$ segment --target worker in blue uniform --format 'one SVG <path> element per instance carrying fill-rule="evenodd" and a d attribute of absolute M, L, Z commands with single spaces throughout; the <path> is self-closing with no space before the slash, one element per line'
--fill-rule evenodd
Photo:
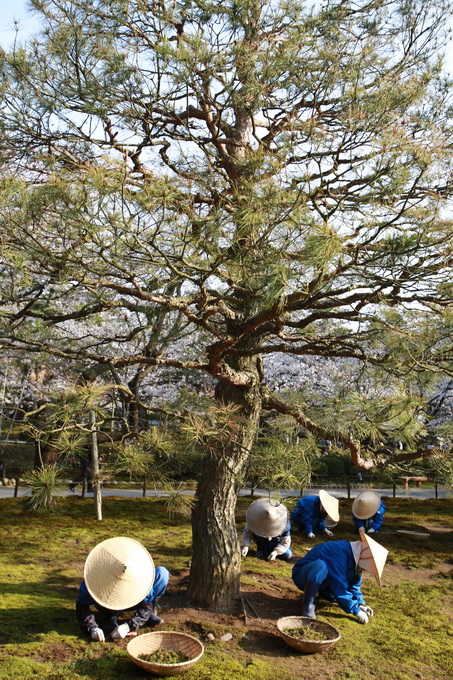
<path fill-rule="evenodd" d="M 291 527 L 288 517 L 288 511 L 285 505 L 276 499 L 260 498 L 252 503 L 249 507 L 246 514 L 246 525 L 243 531 L 240 548 L 242 556 L 246 557 L 253 542 L 257 545 L 257 550 L 255 556 L 261 559 L 272 560 L 279 559 L 285 561 L 290 560 L 292 556 L 291 543 Z"/>
<path fill-rule="evenodd" d="M 299 499 L 291 513 L 291 522 L 297 526 L 306 533 L 309 539 L 315 538 L 315 533 L 322 532 L 328 536 L 334 535 L 327 527 L 325 521 L 328 516 L 336 524 L 339 520 L 339 503 L 338 499 L 323 490 L 319 490 L 319 496 L 313 495 L 305 496 Z"/>
<path fill-rule="evenodd" d="M 164 621 L 155 612 L 156 605 L 161 596 L 165 593 L 170 574 L 165 567 L 155 567 L 151 556 L 146 549 L 136 540 L 124 537 L 116 537 L 100 542 L 89 554 L 85 563 L 84 578 L 79 589 L 76 605 L 76 614 L 82 631 L 88 634 L 93 641 L 104 642 L 109 636 L 114 640 L 137 635 L 137 629 L 143 626 L 154 626 Z M 134 610 L 133 614 L 123 622 L 119 624 L 118 619 L 123 613 Z M 94 607 L 102 618 L 102 623 L 98 623 L 95 612 L 90 607 Z"/>
<path fill-rule="evenodd" d="M 372 572 L 380 586 L 381 576 L 388 553 L 386 549 L 359 529 L 360 540 L 351 542 L 344 540 L 322 543 L 314 547 L 300 560 L 294 566 L 292 572 L 292 578 L 298 589 L 304 592 L 301 615 L 316 619 L 315 608 L 317 596 L 335 601 L 345 613 L 352 614 L 360 623 L 367 624 L 374 611 L 365 605 L 365 601 L 361 591 L 362 577 L 362 570 Z"/>
<path fill-rule="evenodd" d="M 378 493 L 373 490 L 365 490 L 358 495 L 354 500 L 352 506 L 352 519 L 357 529 L 362 528 L 368 534 L 378 533 L 381 528 L 386 508 Z"/>

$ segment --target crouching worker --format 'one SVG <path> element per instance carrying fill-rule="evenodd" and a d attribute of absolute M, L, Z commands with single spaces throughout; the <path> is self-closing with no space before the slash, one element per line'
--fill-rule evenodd
<path fill-rule="evenodd" d="M 362 570 L 371 572 L 375 577 L 379 585 L 381 585 L 381 575 L 389 552 L 373 539 L 369 537 L 360 529 L 360 540 L 351 542 L 345 540 L 333 541 L 317 545 L 295 564 L 292 571 L 292 577 L 295 584 L 303 593 L 302 615 L 316 619 L 315 606 L 317 597 L 337 602 L 344 612 L 353 614 L 360 623 L 367 624 L 374 611 L 366 605 L 361 591 L 362 575 Z"/>
<path fill-rule="evenodd" d="M 291 520 L 294 524 L 298 525 L 300 529 L 306 533 L 309 539 L 315 538 L 315 532 L 322 532 L 330 537 L 334 534 L 326 527 L 325 520 L 328 516 L 336 524 L 339 520 L 339 500 L 323 490 L 319 490 L 319 496 L 311 495 L 300 498 L 291 512 Z"/>
<path fill-rule="evenodd" d="M 354 500 L 352 506 L 352 519 L 358 531 L 361 527 L 367 534 L 377 533 L 381 528 L 386 507 L 382 501 L 378 493 L 372 490 L 365 490 L 358 495 Z"/>
<path fill-rule="evenodd" d="M 85 562 L 84 579 L 80 587 L 76 604 L 76 614 L 82 631 L 89 634 L 92 640 L 104 642 L 108 636 L 115 640 L 137 635 L 137 629 L 145 625 L 154 626 L 164 621 L 154 613 L 159 598 L 165 593 L 170 574 L 165 567 L 155 567 L 151 554 L 136 540 L 124 537 L 115 537 L 101 542 L 90 552 Z M 123 612 L 135 610 L 134 614 L 123 623 L 118 624 L 118 618 Z M 93 605 L 102 618 L 102 623 L 98 623 L 92 610 Z"/>
<path fill-rule="evenodd" d="M 279 559 L 287 561 L 292 557 L 290 527 L 287 508 L 277 500 L 261 498 L 249 505 L 246 515 L 246 525 L 242 534 L 241 551 L 242 556 L 246 558 L 253 540 L 257 547 L 256 557 L 269 560 Z"/>

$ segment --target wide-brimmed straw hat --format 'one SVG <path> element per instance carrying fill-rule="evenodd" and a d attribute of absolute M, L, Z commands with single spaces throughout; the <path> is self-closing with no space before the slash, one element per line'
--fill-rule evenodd
<path fill-rule="evenodd" d="M 383 570 L 389 551 L 365 533 L 361 526 L 359 529 L 360 540 L 368 546 L 362 549 L 359 557 L 358 566 L 363 569 L 372 573 L 375 577 L 378 585 L 381 585 L 381 578 Z"/>
<path fill-rule="evenodd" d="M 371 518 L 379 509 L 381 500 L 379 494 L 372 490 L 365 490 L 358 495 L 354 500 L 352 506 L 352 514 L 359 519 L 363 520 Z"/>
<path fill-rule="evenodd" d="M 144 546 L 134 539 L 123 537 L 116 537 L 105 540 L 93 548 L 86 559 L 84 571 L 84 580 L 89 593 L 97 603 L 108 609 L 119 611 L 123 611 L 131 608 L 142 601 L 150 591 L 154 582 L 155 570 L 153 559 Z"/>
<path fill-rule="evenodd" d="M 277 537 L 285 530 L 288 522 L 288 510 L 280 501 L 273 499 L 260 498 L 252 503 L 248 508 L 246 514 L 246 521 L 253 533 L 261 537 Z"/>
<path fill-rule="evenodd" d="M 339 500 L 329 494 L 323 490 L 319 490 L 319 496 L 322 506 L 328 515 L 334 522 L 338 522 L 340 518 L 339 511 Z"/>

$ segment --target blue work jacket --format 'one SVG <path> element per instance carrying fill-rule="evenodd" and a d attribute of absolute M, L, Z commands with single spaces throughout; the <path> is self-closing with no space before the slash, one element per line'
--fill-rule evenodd
<path fill-rule="evenodd" d="M 294 565 L 292 572 L 294 577 L 298 570 L 308 563 L 321 559 L 327 567 L 327 576 L 322 584 L 323 588 L 328 588 L 334 596 L 338 604 L 344 612 L 356 615 L 359 610 L 359 605 L 364 605 L 364 599 L 360 588 L 362 581 L 362 574 L 357 568 L 350 542 L 345 540 L 338 540 L 320 544 L 311 549 L 305 556 Z"/>
<path fill-rule="evenodd" d="M 381 500 L 380 506 L 377 512 L 370 518 L 364 520 L 357 518 L 353 513 L 352 518 L 356 527 L 358 528 L 363 527 L 367 532 L 371 527 L 376 532 L 380 531 L 383 521 L 383 517 L 387 508 Z"/>
<path fill-rule="evenodd" d="M 291 513 L 291 521 L 300 526 L 302 530 L 308 534 L 322 531 L 326 528 L 325 521 L 326 513 L 321 510 L 321 503 L 319 497 L 319 496 L 311 495 L 300 498 Z"/>

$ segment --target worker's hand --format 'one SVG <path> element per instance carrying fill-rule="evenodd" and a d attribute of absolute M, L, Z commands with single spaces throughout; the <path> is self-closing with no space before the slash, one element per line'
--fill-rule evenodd
<path fill-rule="evenodd" d="M 116 627 L 111 634 L 111 638 L 115 640 L 125 639 L 126 635 L 130 632 L 130 629 L 128 623 L 124 623 L 119 626 Z"/>
<path fill-rule="evenodd" d="M 324 533 L 329 536 L 333 536 L 333 531 L 332 533 L 329 529 L 325 528 L 324 529 Z"/>
<path fill-rule="evenodd" d="M 275 560 L 278 554 L 276 550 L 275 550 L 271 552 L 268 557 L 267 560 Z"/>
<path fill-rule="evenodd" d="M 374 612 L 372 608 L 364 605 L 360 605 L 360 610 L 361 610 L 366 613 L 369 618 L 371 618 L 374 614 Z"/>
<path fill-rule="evenodd" d="M 245 546 L 241 547 L 241 554 L 244 559 L 247 555 L 249 550 L 249 548 L 248 546 Z"/>
<path fill-rule="evenodd" d="M 312 532 L 311 532 L 308 534 L 308 538 L 311 539 L 315 538 L 315 534 Z"/>
<path fill-rule="evenodd" d="M 91 639 L 94 641 L 105 642 L 105 636 L 103 630 L 99 628 L 94 628 L 96 629 L 91 630 Z"/>
<path fill-rule="evenodd" d="M 367 532 L 367 534 L 371 534 L 376 532 L 375 531 L 373 528 L 369 528 Z"/>
<path fill-rule="evenodd" d="M 360 609 L 356 615 L 356 619 L 362 624 L 366 624 L 369 622 L 369 618 L 366 612 L 361 609 Z"/>

